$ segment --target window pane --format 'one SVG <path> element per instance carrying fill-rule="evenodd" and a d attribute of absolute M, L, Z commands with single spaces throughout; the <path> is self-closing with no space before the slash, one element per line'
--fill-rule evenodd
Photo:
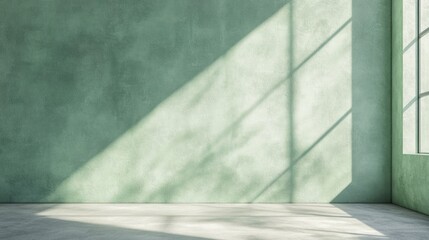
<path fill-rule="evenodd" d="M 403 152 L 407 154 L 415 154 L 417 150 L 417 100 L 416 96 L 417 90 L 417 67 L 416 63 L 417 53 L 416 55 L 417 47 L 416 38 L 417 32 L 416 17 L 417 19 L 416 9 L 417 9 L 415 0 L 404 0 L 403 3 L 403 107 Z"/>
<path fill-rule="evenodd" d="M 419 117 L 420 152 L 429 153 L 429 32 L 429 0 L 420 0 L 420 63 L 420 72 L 419 95 L 419 106 L 420 110 Z"/>

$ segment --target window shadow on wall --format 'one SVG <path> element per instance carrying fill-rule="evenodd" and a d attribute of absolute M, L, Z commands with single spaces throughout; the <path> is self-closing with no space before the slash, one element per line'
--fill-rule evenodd
<path fill-rule="evenodd" d="M 1 166 L 0 174 L 1 202 L 26 202 L 39 201 L 56 189 L 58 185 L 148 114 L 164 100 L 222 55 L 232 46 L 284 5 L 287 1 L 172 1 L 58 1 L 40 2 L 22 1 L 13 3 L 5 1 L 1 3 L 0 45 L 1 51 L 0 104 Z"/>
<path fill-rule="evenodd" d="M 390 196 L 390 121 L 390 67 L 389 62 L 390 44 L 374 44 L 390 42 L 390 29 L 385 27 L 388 11 L 386 1 L 353 1 L 350 13 L 349 2 L 341 1 L 320 2 L 260 1 L 143 1 L 109 2 L 108 6 L 100 1 L 80 2 L 56 1 L 39 4 L 29 2 L 13 5 L 4 3 L 1 26 L 4 33 L 0 43 L 5 52 L 1 59 L 1 106 L 0 125 L 2 150 L 1 156 L 0 201 L 7 202 L 58 201 L 131 202 L 334 202 L 387 201 Z"/>

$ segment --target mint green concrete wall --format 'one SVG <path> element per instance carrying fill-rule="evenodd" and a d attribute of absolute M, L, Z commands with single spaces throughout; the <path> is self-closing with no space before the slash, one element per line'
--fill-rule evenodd
<path fill-rule="evenodd" d="M 407 61 L 403 63 L 403 46 L 407 46 L 409 42 L 403 43 L 403 27 L 403 4 L 411 2 L 399 0 L 393 2 L 393 29 L 392 36 L 393 44 L 392 61 L 393 79 L 392 88 L 392 112 L 393 116 L 392 123 L 393 128 L 392 137 L 393 141 L 392 168 L 392 199 L 393 203 L 424 213 L 429 214 L 429 156 L 420 154 L 404 154 L 403 151 L 407 149 L 403 147 L 403 110 L 406 104 L 403 103 L 403 65 L 414 63 Z"/>
<path fill-rule="evenodd" d="M 298 0 L 239 0 L 83 1 L 0 1 L 0 202 L 390 202 L 391 198 L 391 25 L 391 8 L 389 0 Z"/>

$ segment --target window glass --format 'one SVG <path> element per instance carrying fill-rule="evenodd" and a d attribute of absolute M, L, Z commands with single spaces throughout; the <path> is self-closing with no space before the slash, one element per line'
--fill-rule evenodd
<path fill-rule="evenodd" d="M 419 20 L 419 84 L 418 88 L 419 94 L 418 98 L 419 100 L 419 107 L 418 105 L 419 113 L 419 152 L 424 153 L 429 153 L 429 33 L 429 0 L 420 0 L 419 15 L 420 15 Z"/>
<path fill-rule="evenodd" d="M 417 43 L 416 39 L 417 33 L 417 4 L 416 0 L 403 0 L 403 99 L 403 148 L 403 152 L 409 154 L 415 154 L 417 150 L 418 123 L 417 118 L 417 101 L 416 97 L 417 89 Z"/>

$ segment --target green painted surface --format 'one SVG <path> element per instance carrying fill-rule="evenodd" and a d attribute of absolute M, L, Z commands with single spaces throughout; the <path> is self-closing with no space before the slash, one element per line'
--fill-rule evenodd
<path fill-rule="evenodd" d="M 0 202 L 338 202 L 390 202 L 391 114 L 391 32 L 390 28 L 391 6 L 388 0 L 372 0 L 346 1 L 341 0 L 259 1 L 242 0 L 226 1 L 172 0 L 153 1 L 0 1 L 0 151 Z"/>
<path fill-rule="evenodd" d="M 403 103 L 403 64 L 413 64 L 408 61 L 403 63 L 403 26 L 403 9 L 403 3 L 410 3 L 410 1 L 404 2 L 400 0 L 393 2 L 393 28 L 392 37 L 393 35 L 392 67 L 393 73 L 392 78 L 393 82 L 392 100 L 392 128 L 393 145 L 392 152 L 392 199 L 393 203 L 424 213 L 429 214 L 429 155 L 403 154 L 403 108 L 405 107 Z"/>

